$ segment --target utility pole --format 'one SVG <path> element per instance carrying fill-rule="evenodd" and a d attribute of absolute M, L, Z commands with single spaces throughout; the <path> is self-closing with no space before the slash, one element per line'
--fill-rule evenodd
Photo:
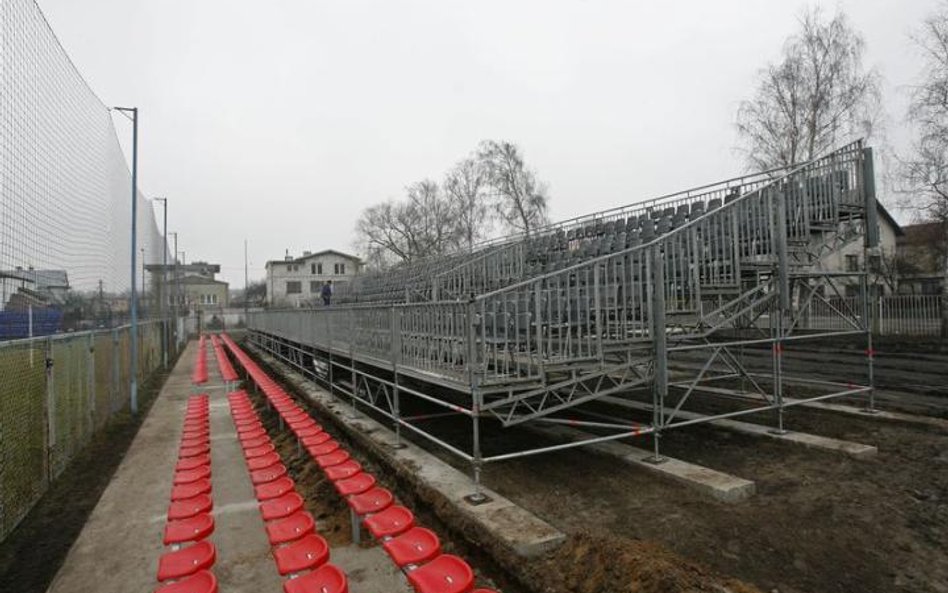
<path fill-rule="evenodd" d="M 138 384 L 137 380 L 138 368 L 138 314 L 136 282 L 137 270 L 136 262 L 137 232 L 137 194 L 138 154 L 138 108 L 113 107 L 127 117 L 130 112 L 133 126 L 132 169 L 131 192 L 131 251 L 130 274 L 131 284 L 130 307 L 131 318 L 130 335 L 131 348 L 130 355 L 130 410 L 133 415 L 138 414 Z"/>
<path fill-rule="evenodd" d="M 247 244 L 247 238 L 244 241 L 245 277 L 244 315 L 244 322 L 246 328 L 249 322 L 249 298 L 248 267 Z"/>
<path fill-rule="evenodd" d="M 167 198 L 154 198 L 154 200 L 162 202 L 163 206 L 163 242 L 162 265 L 162 273 L 160 285 L 160 289 L 158 292 L 159 310 L 162 326 L 162 354 L 163 368 L 167 369 L 168 363 L 168 357 L 170 329 L 170 325 L 166 313 L 167 300 L 168 296 L 167 279 L 168 281 L 167 268 L 168 240 L 167 223 Z"/>
<path fill-rule="evenodd" d="M 176 232 L 171 233 L 174 237 L 174 265 L 173 276 L 174 286 L 172 292 L 172 311 L 174 319 L 174 333 L 176 340 L 176 348 L 181 338 L 178 335 L 178 325 L 179 321 L 178 306 L 178 253 L 177 249 L 178 243 L 178 233 Z"/>
<path fill-rule="evenodd" d="M 145 255 L 145 250 L 143 246 L 140 250 L 142 259 L 141 274 L 141 290 L 142 308 L 143 314 L 148 311 L 148 305 L 147 307 L 148 300 L 146 284 Z"/>

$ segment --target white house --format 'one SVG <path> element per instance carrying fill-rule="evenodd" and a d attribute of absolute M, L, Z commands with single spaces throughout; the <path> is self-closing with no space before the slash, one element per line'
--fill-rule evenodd
<path fill-rule="evenodd" d="M 330 280 L 333 286 L 344 285 L 361 272 L 364 264 L 359 257 L 333 250 L 324 250 L 316 253 L 304 251 L 302 257 L 294 258 L 287 254 L 283 260 L 271 260 L 266 263 L 267 283 L 267 305 L 275 307 L 297 307 L 317 305 L 322 303 L 320 296 L 323 285 Z"/>
<path fill-rule="evenodd" d="M 896 273 L 893 267 L 899 239 L 904 233 L 901 227 L 881 203 L 877 202 L 879 247 L 877 252 L 869 255 L 870 261 L 863 261 L 863 239 L 861 235 L 851 237 L 839 248 L 826 254 L 820 261 L 823 270 L 838 272 L 856 272 L 864 269 L 869 272 L 868 287 L 870 294 L 879 296 L 893 293 L 892 279 Z M 859 286 L 858 277 L 840 279 L 846 297 L 859 295 Z"/>

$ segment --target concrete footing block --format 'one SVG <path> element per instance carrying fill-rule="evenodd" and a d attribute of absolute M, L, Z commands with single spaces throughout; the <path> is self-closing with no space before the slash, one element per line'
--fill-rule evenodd
<path fill-rule="evenodd" d="M 615 441 L 587 444 L 585 448 L 613 457 L 658 476 L 669 479 L 718 500 L 729 503 L 736 503 L 747 499 L 756 493 L 755 482 L 722 472 L 674 458 L 663 456 L 661 462 L 656 463 L 653 458 L 653 452 Z M 566 427 L 536 428 L 537 432 L 559 439 L 578 440 L 590 438 L 594 436 L 576 429 Z"/>

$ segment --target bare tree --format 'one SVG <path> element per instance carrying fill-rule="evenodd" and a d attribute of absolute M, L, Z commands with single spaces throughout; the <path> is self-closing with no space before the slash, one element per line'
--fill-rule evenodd
<path fill-rule="evenodd" d="M 493 222 L 488 193 L 488 176 L 486 167 L 476 158 L 468 157 L 457 163 L 446 175 L 442 185 L 445 196 L 449 202 L 455 218 L 456 230 L 459 247 L 471 250 L 475 243 L 489 235 Z"/>
<path fill-rule="evenodd" d="M 926 17 L 920 30 L 913 38 L 921 52 L 923 66 L 918 84 L 913 88 L 908 114 L 915 133 L 911 154 L 900 162 L 901 191 L 908 196 L 909 204 L 916 209 L 923 219 L 939 223 L 940 232 L 933 239 L 932 249 L 941 256 L 942 290 L 942 337 L 948 337 L 948 2 L 943 1 L 935 12 Z"/>
<path fill-rule="evenodd" d="M 452 204 L 443 197 L 437 183 L 429 178 L 406 187 L 407 199 L 406 207 L 403 213 L 405 217 L 404 223 L 412 229 L 413 246 L 412 250 L 414 257 L 424 257 L 444 254 L 450 251 L 457 243 L 457 216 Z"/>
<path fill-rule="evenodd" d="M 760 72 L 758 86 L 754 97 L 741 103 L 737 116 L 737 128 L 743 149 L 751 166 L 761 170 L 790 166 L 813 159 L 844 141 L 870 135 L 879 111 L 880 97 L 878 75 L 874 70 L 865 70 L 862 64 L 864 42 L 860 34 L 851 28 L 844 14 L 838 13 L 828 22 L 819 8 L 813 8 L 803 13 L 799 21 L 800 31 L 785 42 L 782 59 L 777 63 L 769 65 Z"/>
<path fill-rule="evenodd" d="M 401 211 L 405 208 L 392 200 L 384 202 L 365 208 L 356 223 L 357 241 L 368 256 L 368 265 L 382 268 L 399 261 L 408 261 L 412 260 L 411 235 L 411 229 L 403 227 Z"/>
<path fill-rule="evenodd" d="M 408 263 L 424 257 L 446 253 L 457 244 L 457 218 L 450 202 L 443 197 L 436 182 L 426 179 L 406 187 L 406 200 L 399 202 L 391 200 L 369 207 L 363 211 L 356 225 L 359 245 L 367 255 L 370 265 L 383 268 L 389 265 L 400 262 Z"/>
<path fill-rule="evenodd" d="M 511 229 L 529 234 L 533 229 L 547 223 L 548 200 L 545 186 L 537 180 L 534 172 L 526 168 L 523 157 L 518 147 L 510 142 L 489 140 L 481 143 L 476 157 L 485 168 L 494 199 L 495 209 L 501 221 Z"/>

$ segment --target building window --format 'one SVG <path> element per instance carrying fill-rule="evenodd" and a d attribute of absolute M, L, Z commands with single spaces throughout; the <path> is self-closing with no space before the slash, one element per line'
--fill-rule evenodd
<path fill-rule="evenodd" d="M 855 272 L 859 270 L 859 260 L 858 255 L 845 255 L 845 271 L 850 272 Z"/>
<path fill-rule="evenodd" d="M 319 293 L 321 289 L 320 282 L 318 281 L 311 281 L 310 284 L 310 292 L 316 294 L 314 293 Z"/>
<path fill-rule="evenodd" d="M 311 274 L 316 274 L 316 266 L 315 264 L 311 264 Z"/>
<path fill-rule="evenodd" d="M 337 263 L 335 264 L 334 265 L 334 274 L 339 275 L 344 275 L 345 273 L 345 263 Z"/>
<path fill-rule="evenodd" d="M 301 281 L 286 281 L 286 294 L 299 294 L 302 292 L 301 287 Z"/>
<path fill-rule="evenodd" d="M 868 260 L 869 266 L 869 270 L 874 273 L 882 273 L 882 259 L 880 255 L 870 255 Z"/>
<path fill-rule="evenodd" d="M 215 304 L 215 306 L 218 302 L 217 294 L 212 294 L 211 297 L 211 304 Z"/>
<path fill-rule="evenodd" d="M 317 263 L 316 266 L 317 271 L 316 273 L 320 275 L 323 274 L 323 268 L 322 263 Z"/>

